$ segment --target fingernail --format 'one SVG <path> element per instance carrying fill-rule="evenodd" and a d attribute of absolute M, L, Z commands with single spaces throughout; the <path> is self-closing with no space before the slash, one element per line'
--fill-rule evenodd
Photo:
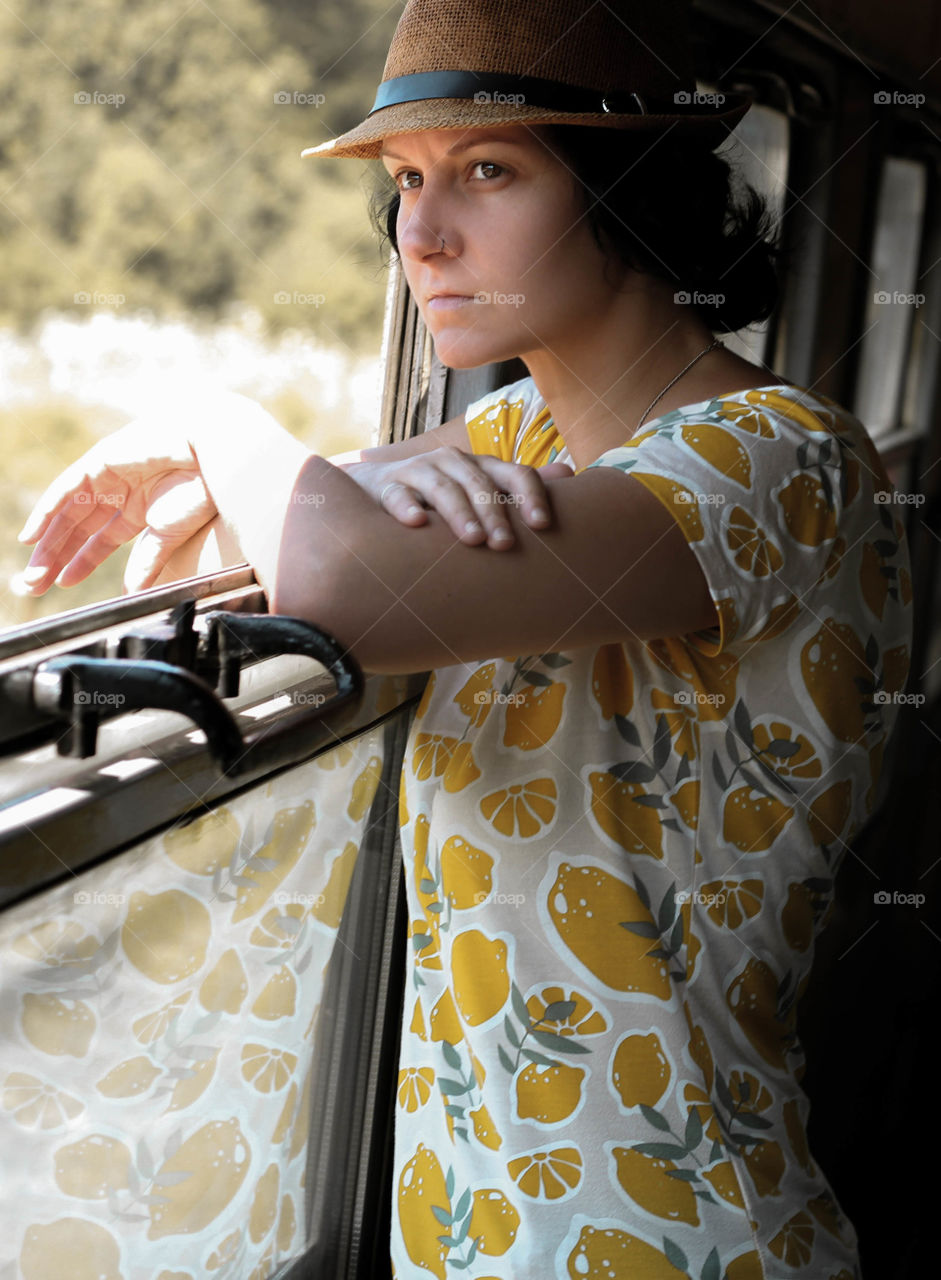
<path fill-rule="evenodd" d="M 465 528 L 465 533 L 472 533 L 479 532 L 483 526 L 476 520 L 471 520 L 466 523 Z"/>
<path fill-rule="evenodd" d="M 25 596 L 31 593 L 34 588 L 34 584 L 26 581 L 24 575 L 21 573 L 15 575 L 10 578 L 10 588 L 13 593 L 18 596 Z"/>
<path fill-rule="evenodd" d="M 418 505 L 413 505 L 407 509 L 406 514 L 410 517 L 421 513 L 422 509 Z"/>
<path fill-rule="evenodd" d="M 29 584 L 35 583 L 45 576 L 48 572 L 48 567 L 40 565 L 33 565 L 26 568 L 19 575 L 23 581 Z"/>
<path fill-rule="evenodd" d="M 512 536 L 509 530 L 505 528 L 499 528 L 494 531 L 493 536 L 495 540 L 505 541 L 511 539 Z"/>
<path fill-rule="evenodd" d="M 542 521 L 548 520 L 548 512 L 542 508 L 534 508 L 532 512 L 532 519 Z"/>

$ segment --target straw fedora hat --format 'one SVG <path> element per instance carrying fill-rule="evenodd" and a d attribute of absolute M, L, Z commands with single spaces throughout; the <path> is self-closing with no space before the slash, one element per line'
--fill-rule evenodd
<path fill-rule="evenodd" d="M 384 138 L 418 130 L 529 123 L 574 124 L 643 131 L 672 129 L 716 147 L 752 105 L 746 94 L 697 94 L 688 35 L 687 0 L 409 0 L 395 30 L 374 105 L 363 122 L 331 141 L 303 150 L 302 157 L 379 158 Z"/>

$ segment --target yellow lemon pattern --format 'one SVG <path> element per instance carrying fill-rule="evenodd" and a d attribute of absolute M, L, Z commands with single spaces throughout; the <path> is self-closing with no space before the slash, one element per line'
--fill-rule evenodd
<path fill-rule="evenodd" d="M 857 1273 L 856 1240 L 807 1146 L 796 1012 L 849 835 L 869 816 L 911 651 L 911 573 L 903 520 L 873 493 L 892 489 L 863 426 L 840 407 L 798 387 L 769 385 L 668 412 L 589 464 L 623 471 L 625 504 L 634 479 L 671 513 L 702 570 L 719 614 L 715 628 L 543 653 L 507 654 L 437 669 L 430 677 L 406 747 L 398 808 L 412 934 L 399 1066 L 395 1174 L 401 1194 L 392 1232 L 393 1274 L 568 1277 L 830 1275 Z M 572 459 L 530 377 L 476 400 L 465 414 L 471 449 L 533 467 Z"/>
<path fill-rule="evenodd" d="M 312 1123 L 311 1066 L 323 1040 L 317 1012 L 381 766 L 386 730 L 380 729 L 282 774 L 148 840 L 84 875 L 15 906 L 0 917 L 0 959 L 6 1012 L 0 1080 L 0 1138 L 10 1158 L 0 1214 L 11 1270 L 28 1279 L 127 1280 L 199 1280 L 217 1275 L 265 1280 L 305 1252 L 305 1180 Z M 404 1105 L 427 1111 L 438 1096 L 435 1056 L 440 1045 L 430 1040 L 427 1061 L 403 1088 Z M 478 1092 L 472 1100 L 482 1149 L 500 1137 Z M 458 899 L 487 885 L 483 849 L 469 883 L 453 880 Z"/>

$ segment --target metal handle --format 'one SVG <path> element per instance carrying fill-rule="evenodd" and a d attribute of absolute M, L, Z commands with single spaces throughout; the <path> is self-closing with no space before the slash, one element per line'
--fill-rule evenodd
<path fill-rule="evenodd" d="M 12 672 L 3 681 L 3 693 L 9 700 L 66 723 L 65 731 L 57 739 L 58 754 L 84 758 L 95 755 L 100 722 L 134 710 L 161 709 L 180 713 L 195 723 L 205 734 L 209 750 L 224 774 L 231 776 L 277 761 L 280 742 L 342 708 L 356 709 L 365 683 L 360 665 L 334 638 L 302 619 L 280 615 L 229 613 L 215 610 L 206 614 L 208 653 L 196 661 L 217 676 L 219 693 L 201 676 L 180 666 L 151 658 L 130 659 L 64 655 Z M 219 696 L 237 695 L 242 664 L 247 660 L 296 653 L 315 659 L 327 668 L 336 686 L 334 697 L 245 736 Z"/>

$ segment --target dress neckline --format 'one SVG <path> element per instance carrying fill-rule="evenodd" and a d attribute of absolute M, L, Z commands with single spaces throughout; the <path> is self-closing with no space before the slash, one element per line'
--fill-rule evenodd
<path fill-rule="evenodd" d="M 695 411 L 718 400 L 727 400 L 752 394 L 772 391 L 789 390 L 797 391 L 801 397 L 807 396 L 820 402 L 813 392 L 796 384 L 785 382 L 741 389 L 719 394 L 669 410 L 648 421 L 629 438 L 633 440 L 636 436 L 650 432 L 665 418 L 675 414 L 685 418 Z M 565 461 L 578 472 L 567 448 L 564 444 L 552 461 Z M 555 427 L 551 412 L 543 429 L 550 426 Z M 547 410 L 548 406 L 543 400 L 543 408 Z"/>

